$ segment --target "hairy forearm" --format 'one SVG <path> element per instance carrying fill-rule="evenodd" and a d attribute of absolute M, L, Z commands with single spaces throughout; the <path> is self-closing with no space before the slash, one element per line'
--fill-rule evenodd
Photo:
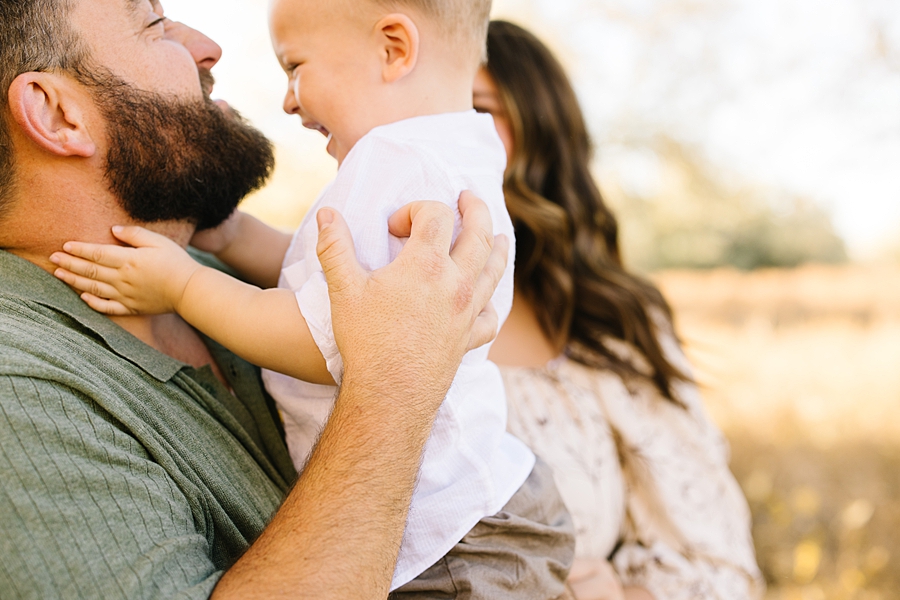
<path fill-rule="evenodd" d="M 373 273 L 365 273 L 355 259 L 349 229 L 339 215 L 325 209 L 317 215 L 320 231 L 318 253 L 329 287 L 336 340 L 345 362 L 342 386 L 330 419 L 298 483 L 269 526 L 248 551 L 219 581 L 214 598 L 267 598 L 290 597 L 368 600 L 387 597 L 422 454 L 437 412 L 465 352 L 487 342 L 496 334 L 496 313 L 485 308 L 505 269 L 505 242 L 492 248 L 490 215 L 485 205 L 464 194 L 459 203 L 464 225 L 451 256 L 447 254 L 455 215 L 437 203 L 417 203 L 395 220 L 392 234 L 411 238 L 393 263 Z"/>
<path fill-rule="evenodd" d="M 656 600 L 652 594 L 644 588 L 634 587 L 626 587 L 624 590 L 624 596 L 625 600 Z"/>
<path fill-rule="evenodd" d="M 234 240 L 220 252 L 216 256 L 249 282 L 262 288 L 272 288 L 277 286 L 279 276 L 283 260 L 291 241 L 291 235 L 273 228 L 252 216 L 242 213 L 238 222 L 238 230 Z"/>
<path fill-rule="evenodd" d="M 433 411 L 409 411 L 409 403 L 400 398 L 390 398 L 358 381 L 348 372 L 329 422 L 302 476 L 267 529 L 242 558 L 223 576 L 212 598 L 269 598 L 290 597 L 370 600 L 387 596 L 405 524 L 423 448 L 431 429 Z M 439 396 L 419 404 L 435 407 L 441 402 L 440 390 L 427 392 Z"/>

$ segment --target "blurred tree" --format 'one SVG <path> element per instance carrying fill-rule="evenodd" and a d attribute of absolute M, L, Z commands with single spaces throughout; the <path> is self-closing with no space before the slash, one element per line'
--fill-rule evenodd
<path fill-rule="evenodd" d="M 900 2 L 896 0 L 494 0 L 498 13 L 528 25 L 554 48 L 572 75 L 596 142 L 604 153 L 624 139 L 662 134 L 690 148 L 698 148 L 743 181 L 788 191 L 834 211 L 834 220 L 855 256 L 863 259 L 900 218 L 900 126 Z M 748 194 L 787 202 L 773 211 L 778 223 L 788 214 L 794 214 L 800 222 L 823 220 L 825 215 L 788 194 L 775 194 L 767 189 L 747 190 Z M 745 260 L 749 263 L 785 262 L 792 251 Z M 709 240 L 710 254 L 722 254 L 711 247 L 725 242 Z"/>
<path fill-rule="evenodd" d="M 810 262 L 836 263 L 846 260 L 845 245 L 835 231 L 828 213 L 816 203 L 804 198 L 736 181 L 704 159 L 701 155 L 670 138 L 658 137 L 644 143 L 634 143 L 614 152 L 599 174 L 602 189 L 619 216 L 624 254 L 630 266 L 643 270 L 671 268 L 705 268 L 731 266 L 742 269 L 765 267 L 790 267 Z"/>

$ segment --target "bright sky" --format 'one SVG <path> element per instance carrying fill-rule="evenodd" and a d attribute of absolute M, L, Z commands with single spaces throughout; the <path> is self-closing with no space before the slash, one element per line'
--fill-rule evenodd
<path fill-rule="evenodd" d="M 571 72 L 602 157 L 613 154 L 618 140 L 663 132 L 701 149 L 726 173 L 805 195 L 829 208 L 855 257 L 865 257 L 886 240 L 900 238 L 900 2 L 890 0 L 495 0 L 495 14 L 528 26 L 556 50 Z M 267 0 L 167 0 L 166 13 L 207 33 L 224 47 L 224 59 L 214 71 L 218 80 L 215 96 L 225 98 L 273 138 L 316 188 L 328 180 L 334 169 L 318 133 L 309 132 L 280 111 L 286 80 L 272 56 L 268 40 Z"/>

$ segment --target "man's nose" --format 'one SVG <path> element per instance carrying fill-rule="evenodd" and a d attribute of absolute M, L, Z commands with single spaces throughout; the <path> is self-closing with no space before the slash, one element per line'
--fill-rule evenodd
<path fill-rule="evenodd" d="M 166 31 L 167 37 L 181 44 L 190 52 L 198 67 L 210 69 L 220 60 L 222 53 L 221 47 L 211 39 L 202 33 L 180 22 L 168 21 Z"/>

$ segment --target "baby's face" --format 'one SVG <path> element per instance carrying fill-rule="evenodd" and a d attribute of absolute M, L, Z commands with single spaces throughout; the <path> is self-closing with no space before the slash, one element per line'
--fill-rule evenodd
<path fill-rule="evenodd" d="M 373 51 L 370 11 L 365 8 L 366 3 L 355 0 L 273 0 L 270 13 L 270 27 L 275 53 L 289 79 L 284 105 L 284 111 L 300 116 L 305 127 L 316 130 L 331 138 L 326 149 L 340 163 L 356 142 L 371 129 L 367 100 L 373 100 L 382 79 L 377 52 Z"/>

